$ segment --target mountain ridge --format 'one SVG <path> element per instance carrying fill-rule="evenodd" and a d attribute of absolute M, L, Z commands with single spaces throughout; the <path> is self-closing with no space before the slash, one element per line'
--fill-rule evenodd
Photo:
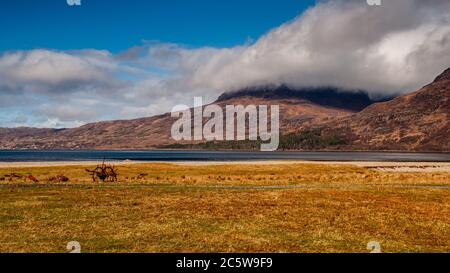
<path fill-rule="evenodd" d="M 399 150 L 422 151 L 450 151 L 450 67 L 441 74 L 431 83 L 414 92 L 403 95 L 386 102 L 376 103 L 359 112 L 347 117 L 337 119 L 322 126 L 325 134 L 332 132 L 346 138 L 349 142 L 349 146 L 371 150 Z"/>
<path fill-rule="evenodd" d="M 322 143 L 332 143 L 322 145 L 318 149 L 335 150 L 385 150 L 408 151 L 450 151 L 450 67 L 441 74 L 431 83 L 416 91 L 388 100 L 386 98 L 376 101 L 361 91 L 348 91 L 330 87 L 294 89 L 285 86 L 271 87 L 249 88 L 222 94 L 214 103 L 224 107 L 228 104 L 241 105 L 280 105 L 280 130 L 282 135 L 298 135 L 290 140 L 295 140 L 303 134 L 314 137 L 313 142 L 319 137 L 333 140 Z M 153 149 L 173 144 L 196 144 L 189 142 L 177 143 L 170 138 L 171 125 L 177 119 L 171 118 L 170 113 L 129 120 L 104 121 L 91 123 L 75 128 L 62 129 L 40 128 L 0 128 L 0 149 L 40 149 L 44 150 L 59 149 Z M 298 149 L 311 149 L 308 147 L 298 146 Z M 337 136 L 340 141 L 333 141 Z"/>

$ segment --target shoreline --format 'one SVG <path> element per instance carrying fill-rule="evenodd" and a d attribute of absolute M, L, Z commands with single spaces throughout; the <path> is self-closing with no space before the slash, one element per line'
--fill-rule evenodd
<path fill-rule="evenodd" d="M 376 170 L 388 172 L 450 172 L 450 162 L 417 162 L 413 161 L 409 162 L 379 161 L 319 161 L 297 160 L 260 160 L 238 161 L 138 161 L 124 160 L 122 161 L 108 161 L 106 162 L 118 166 L 135 165 L 158 164 L 169 164 L 189 166 L 203 166 L 226 165 L 284 165 L 307 164 L 330 165 L 351 165 Z M 45 161 L 23 162 L 0 162 L 0 169 L 15 168 L 53 167 L 76 166 L 94 166 L 102 163 L 103 160 L 96 161 Z"/>

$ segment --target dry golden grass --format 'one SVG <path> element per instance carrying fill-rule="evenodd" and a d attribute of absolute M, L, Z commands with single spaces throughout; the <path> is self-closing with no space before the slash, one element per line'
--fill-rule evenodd
<path fill-rule="evenodd" d="M 308 185 L 315 184 L 371 184 L 433 184 L 431 185 L 450 184 L 450 172 L 419 173 L 401 173 L 383 172 L 350 165 L 299 164 L 247 165 L 206 165 L 194 166 L 159 163 L 157 164 L 139 164 L 119 166 L 119 183 L 123 185 L 129 184 L 192 185 L 293 185 L 304 184 Z M 62 174 L 70 178 L 70 184 L 88 184 L 92 183 L 90 176 L 86 173 L 85 169 L 93 167 L 77 166 L 62 166 L 58 167 L 37 167 L 0 169 L 0 179 L 10 173 L 31 174 L 40 180 L 40 184 L 48 184 L 51 177 Z M 0 183 L 34 183 L 16 178 L 11 182 L 6 179 Z"/>
<path fill-rule="evenodd" d="M 68 184 L 81 184 L 83 187 L 0 187 L 0 252 L 64 252 L 68 241 L 80 241 L 83 252 L 368 252 L 366 246 L 369 241 L 380 241 L 383 252 L 450 252 L 450 188 L 450 173 L 385 173 L 352 166 L 303 164 L 255 166 L 251 165 L 183 166 L 168 164 L 143 164 L 119 167 L 119 183 L 113 187 L 100 187 L 90 181 L 82 166 L 73 167 L 0 169 L 0 178 L 8 173 L 31 173 L 40 180 L 40 184 L 49 184 L 45 179 L 58 174 L 64 174 L 72 180 Z M 210 188 L 203 185 L 299 185 L 307 188 L 262 189 L 248 188 Z M 434 185 L 427 188 L 414 188 L 407 185 Z M 17 180 L 0 183 L 33 184 Z"/>

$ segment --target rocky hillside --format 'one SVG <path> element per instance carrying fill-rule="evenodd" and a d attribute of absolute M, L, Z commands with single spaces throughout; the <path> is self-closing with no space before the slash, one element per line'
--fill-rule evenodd
<path fill-rule="evenodd" d="M 171 126 L 175 120 L 167 114 L 157 116 L 130 120 L 124 120 L 92 123 L 77 128 L 67 129 L 44 129 L 26 128 L 0 129 L 0 149 L 141 149 L 154 148 L 175 143 L 170 137 Z M 364 93 L 344 91 L 335 89 L 310 89 L 294 90 L 283 87 L 273 89 L 267 88 L 257 89 L 253 88 L 225 94 L 220 97 L 216 103 L 222 106 L 229 105 L 247 105 L 251 104 L 260 105 L 280 105 L 280 120 L 281 132 L 285 134 L 298 131 L 309 127 L 327 122 L 333 119 L 346 117 L 367 106 L 373 103 Z"/>
<path fill-rule="evenodd" d="M 323 125 L 323 134 L 337 134 L 348 140 L 348 146 L 344 148 L 371 150 L 400 150 L 423 151 L 450 151 L 450 67 L 435 79 L 432 83 L 415 92 L 401 96 L 386 102 L 376 103 L 356 114 L 334 120 Z"/>

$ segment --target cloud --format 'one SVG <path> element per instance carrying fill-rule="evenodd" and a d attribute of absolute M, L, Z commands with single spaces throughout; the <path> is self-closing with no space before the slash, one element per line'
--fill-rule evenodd
<path fill-rule="evenodd" d="M 364 0 L 331 0 L 321 1 L 298 17 L 272 30 L 254 42 L 227 48 L 191 48 L 181 45 L 156 42 L 146 42 L 119 54 L 113 54 L 107 51 L 90 49 L 74 51 L 37 50 L 8 52 L 0 56 L 0 112 L 13 108 L 16 113 L 8 123 L 3 117 L 0 126 L 16 124 L 16 116 L 28 116 L 23 122 L 33 126 L 46 126 L 69 127 L 96 120 L 121 119 L 148 116 L 168 111 L 176 104 L 192 104 L 194 96 L 204 96 L 204 102 L 210 102 L 223 92 L 236 90 L 251 86 L 286 84 L 294 87 L 333 86 L 349 89 L 365 89 L 372 95 L 405 93 L 415 90 L 431 81 L 450 64 L 450 2 L 446 0 L 423 1 L 415 0 L 399 0 L 383 1 L 383 6 L 368 6 Z"/>
<path fill-rule="evenodd" d="M 47 50 L 33 50 L 31 51 L 20 51 L 4 54 L 0 59 L 0 79 L 4 80 L 0 84 L 5 85 L 11 89 L 19 89 L 33 91 L 40 91 L 47 92 L 53 90 L 62 91 L 74 89 L 80 86 L 89 85 L 107 84 L 114 80 L 108 73 L 109 69 L 108 58 L 102 60 L 89 54 L 79 55 Z"/>
<path fill-rule="evenodd" d="M 48 117 L 57 119 L 62 122 L 79 122 L 89 120 L 98 115 L 97 110 L 98 109 L 86 107 L 75 107 L 68 105 L 43 105 L 38 108 L 37 114 L 44 115 Z"/>
<path fill-rule="evenodd" d="M 193 86 L 226 91 L 239 89 L 248 86 L 270 84 L 286 84 L 294 86 L 311 86 L 330 85 L 352 89 L 365 89 L 373 94 L 384 93 L 402 93 L 411 91 L 428 82 L 450 65 L 450 20 L 450 3 L 443 1 L 427 1 L 426 5 L 424 1 L 395 0 L 383 2 L 383 7 L 373 7 L 366 5 L 364 1 L 331 1 L 319 4 L 294 20 L 273 30 L 252 45 L 219 50 L 206 48 L 195 50 L 178 50 L 182 57 L 180 66 L 186 78 Z"/>

